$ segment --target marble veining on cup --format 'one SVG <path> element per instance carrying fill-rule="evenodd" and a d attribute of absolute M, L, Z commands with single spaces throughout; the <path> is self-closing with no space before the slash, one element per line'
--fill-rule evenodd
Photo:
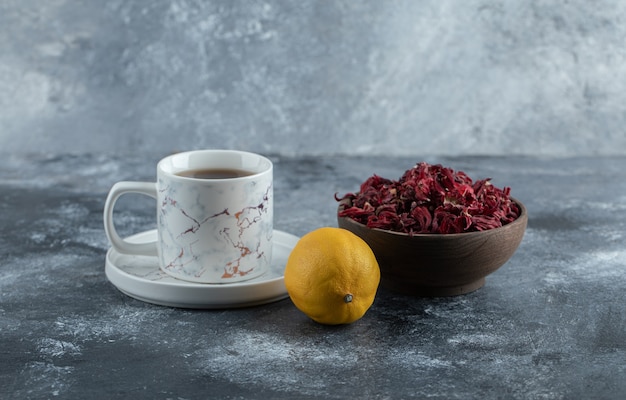
<path fill-rule="evenodd" d="M 273 212 L 271 200 L 273 192 L 271 181 L 264 187 L 254 180 L 243 185 L 239 184 L 226 185 L 222 182 L 217 186 L 210 184 L 200 185 L 170 180 L 159 180 L 159 206 L 158 221 L 161 246 L 159 255 L 164 271 L 181 278 L 180 274 L 202 280 L 203 275 L 211 276 L 213 281 L 217 277 L 225 283 L 252 278 L 267 270 L 271 259 L 273 226 L 271 221 Z M 247 204 L 233 199 L 249 199 Z M 195 244 L 203 242 L 201 251 Z"/>

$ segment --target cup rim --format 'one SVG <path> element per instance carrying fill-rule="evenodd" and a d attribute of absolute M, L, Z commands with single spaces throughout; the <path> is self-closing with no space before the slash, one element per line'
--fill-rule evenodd
<path fill-rule="evenodd" d="M 262 175 L 269 173 L 273 171 L 273 164 L 271 160 L 262 154 L 247 151 L 227 149 L 205 149 L 201 150 L 192 150 L 179 152 L 168 155 L 160 160 L 157 165 L 157 174 L 161 173 L 165 175 L 169 178 L 186 182 L 194 182 L 198 183 L 203 182 L 207 183 L 224 182 L 243 181 L 257 178 Z M 165 165 L 172 162 L 175 158 L 181 157 L 187 157 L 192 154 L 202 154 L 206 155 L 217 154 L 229 154 L 233 155 L 237 154 L 252 157 L 256 157 L 267 164 L 267 168 L 261 171 L 246 176 L 227 178 L 197 178 L 178 175 L 177 172 L 182 172 L 190 168 L 181 168 L 177 171 L 173 169 L 174 171 L 165 168 Z"/>

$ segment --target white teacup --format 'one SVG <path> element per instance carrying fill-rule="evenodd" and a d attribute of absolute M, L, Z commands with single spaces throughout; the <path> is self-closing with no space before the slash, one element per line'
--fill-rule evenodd
<path fill-rule="evenodd" d="M 199 150 L 175 154 L 162 159 L 157 166 L 157 182 L 118 182 L 110 190 L 104 208 L 104 225 L 106 234 L 114 249 L 121 253 L 137 255 L 158 256 L 160 268 L 169 275 L 182 280 L 203 283 L 232 283 L 254 278 L 269 270 L 272 252 L 273 218 L 273 166 L 270 160 L 257 154 L 231 150 Z M 157 200 L 157 224 L 158 238 L 156 242 L 137 244 L 122 239 L 116 231 L 113 220 L 113 209 L 118 198 L 125 193 L 138 193 L 150 196 Z"/>

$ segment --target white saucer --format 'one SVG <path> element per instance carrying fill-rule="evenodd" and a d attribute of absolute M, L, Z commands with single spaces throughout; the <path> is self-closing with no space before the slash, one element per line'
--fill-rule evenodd
<path fill-rule="evenodd" d="M 269 303 L 288 297 L 284 282 L 284 270 L 289 254 L 299 239 L 298 237 L 281 231 L 274 230 L 273 237 L 272 263 L 269 271 L 262 276 L 238 283 L 224 284 L 209 284 L 186 282 L 172 277 L 159 270 L 157 257 L 125 255 L 110 248 L 106 255 L 105 273 L 110 282 L 127 295 L 140 300 L 155 304 L 183 308 L 219 309 L 244 307 Z M 157 237 L 157 230 L 150 230 L 131 236 L 126 240 L 138 243 L 154 241 Z"/>

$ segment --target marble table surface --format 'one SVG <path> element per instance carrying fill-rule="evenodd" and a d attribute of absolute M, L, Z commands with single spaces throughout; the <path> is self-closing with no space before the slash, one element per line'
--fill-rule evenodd
<path fill-rule="evenodd" d="M 120 292 L 105 276 L 105 253 L 109 247 L 102 225 L 102 208 L 110 185 L 119 180 L 155 180 L 154 164 L 165 154 L 132 156 L 34 154 L 21 156 L 4 154 L 0 161 L 0 398 L 28 398 L 241 399 L 315 399 L 500 398 L 527 399 L 620 398 L 626 389 L 626 158 L 440 157 L 307 157 L 268 156 L 275 162 L 275 228 L 299 236 L 321 226 L 336 226 L 334 193 L 356 192 L 360 183 L 373 173 L 395 179 L 420 160 L 463 170 L 475 179 L 490 177 L 495 185 L 512 187 L 512 195 L 523 202 L 529 211 L 529 225 L 518 251 L 504 266 L 487 278 L 486 286 L 470 294 L 445 298 L 415 298 L 379 289 L 374 305 L 361 320 L 346 326 L 329 327 L 312 322 L 287 299 L 260 306 L 223 310 L 198 310 L 174 308 L 141 302 Z M 116 224 L 122 236 L 154 229 L 155 202 L 147 198 L 121 198 L 116 213 Z"/>

